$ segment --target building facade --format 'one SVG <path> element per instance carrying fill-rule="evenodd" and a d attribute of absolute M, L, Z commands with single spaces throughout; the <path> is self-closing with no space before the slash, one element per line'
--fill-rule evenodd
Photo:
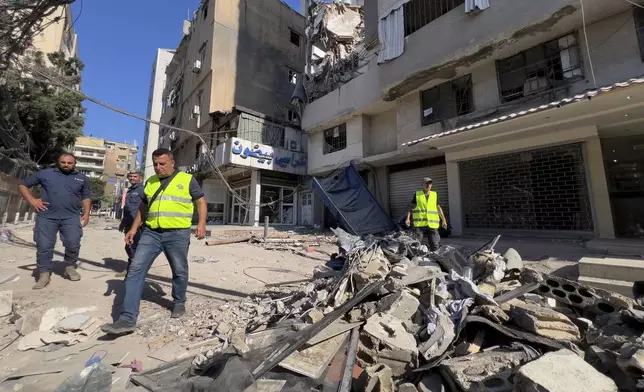
<path fill-rule="evenodd" d="M 272 225 L 294 225 L 302 222 L 298 209 L 306 184 L 306 139 L 300 129 L 296 108 L 291 102 L 291 97 L 303 71 L 305 54 L 304 17 L 279 0 L 256 2 L 243 2 L 239 0 L 203 0 L 192 20 L 183 22 L 183 38 L 166 70 L 167 82 L 164 92 L 161 122 L 188 130 L 195 134 L 168 129 L 161 129 L 160 146 L 172 149 L 179 167 L 195 174 L 202 183 L 208 203 L 208 224 L 257 225 L 267 217 Z"/>
<path fill-rule="evenodd" d="M 147 118 L 159 122 L 161 119 L 163 104 L 163 93 L 166 83 L 166 75 L 165 71 L 172 58 L 174 51 L 166 49 L 158 49 L 157 54 L 153 63 L 151 76 L 148 105 L 147 114 Z M 145 178 L 151 177 L 154 173 L 151 153 L 159 147 L 159 125 L 157 124 L 146 122 L 145 129 L 141 160 L 141 170 L 143 171 Z"/>
<path fill-rule="evenodd" d="M 301 122 L 309 141 L 308 173 L 320 176 L 353 159 L 369 172 L 369 186 L 382 205 L 397 222 L 404 215 L 414 190 L 420 188 L 422 177 L 431 177 L 454 234 L 507 233 L 535 236 L 612 239 L 644 236 L 644 105 L 639 96 L 644 93 L 644 9 L 623 1 L 583 0 L 550 0 L 537 2 L 440 0 L 379 0 L 363 5 L 365 35 L 373 34 L 376 40 L 360 52 L 359 70 L 322 95 L 310 97 Z"/>
<path fill-rule="evenodd" d="M 38 34 L 34 38 L 32 44 L 34 50 L 42 52 L 45 54 L 60 52 L 64 53 L 66 57 L 78 57 L 78 37 L 75 32 L 71 5 L 66 5 L 60 7 L 51 15 L 46 18 L 42 23 L 47 26 Z"/>
<path fill-rule="evenodd" d="M 98 178 L 105 182 L 105 195 L 113 198 L 115 204 L 121 204 L 123 195 L 127 187 L 127 174 L 129 171 L 138 170 L 139 166 L 137 160 L 138 149 L 136 141 L 129 143 L 122 143 L 110 141 L 100 138 L 82 136 L 77 139 L 72 151 L 77 158 L 76 169 L 91 178 Z"/>

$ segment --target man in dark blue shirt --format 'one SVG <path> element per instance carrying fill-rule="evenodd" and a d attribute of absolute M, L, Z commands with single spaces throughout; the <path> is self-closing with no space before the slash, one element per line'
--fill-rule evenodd
<path fill-rule="evenodd" d="M 80 281 L 80 275 L 76 270 L 80 249 L 80 242 L 83 232 L 82 228 L 89 222 L 91 204 L 89 179 L 83 174 L 75 170 L 76 162 L 76 156 L 65 152 L 58 158 L 58 167 L 42 170 L 27 178 L 22 184 L 18 185 L 18 189 L 24 199 L 28 201 L 37 213 L 36 221 L 34 229 L 34 240 L 37 246 L 37 267 L 39 274 L 38 280 L 32 289 L 42 289 L 49 284 L 53 267 L 53 255 L 57 235 L 60 230 L 62 242 L 65 248 L 64 260 L 68 264 L 65 269 L 65 276 L 72 281 Z M 41 199 L 37 199 L 31 193 L 29 188 L 40 184 Z"/>
<path fill-rule="evenodd" d="M 127 178 L 131 185 L 128 189 L 125 200 L 125 204 L 123 210 L 123 216 L 119 227 L 119 231 L 126 233 L 129 231 L 134 221 L 142 201 L 145 198 L 144 189 L 142 182 L 142 175 L 139 171 L 135 171 L 128 173 Z M 125 248 L 128 258 L 128 269 L 135 254 L 138 243 L 141 236 L 141 230 L 138 230 L 131 244 L 126 243 Z M 127 274 L 127 270 L 117 274 L 120 277 L 125 277 Z"/>

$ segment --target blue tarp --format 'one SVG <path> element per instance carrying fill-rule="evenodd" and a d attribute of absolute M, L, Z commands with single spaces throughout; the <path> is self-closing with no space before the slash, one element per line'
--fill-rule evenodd
<path fill-rule="evenodd" d="M 396 229 L 396 225 L 369 191 L 361 177 L 352 164 L 345 168 L 336 170 L 326 177 L 313 179 L 313 188 L 321 197 L 324 203 L 345 230 L 356 235 L 372 234 L 389 231 Z"/>

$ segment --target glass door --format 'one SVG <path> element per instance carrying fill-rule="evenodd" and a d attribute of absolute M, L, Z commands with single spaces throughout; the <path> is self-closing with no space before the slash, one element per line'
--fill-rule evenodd
<path fill-rule="evenodd" d="M 231 216 L 230 223 L 233 224 L 242 225 L 248 222 L 249 211 L 248 210 L 248 205 L 250 194 L 250 186 L 234 189 L 235 194 L 238 197 L 231 196 Z"/>

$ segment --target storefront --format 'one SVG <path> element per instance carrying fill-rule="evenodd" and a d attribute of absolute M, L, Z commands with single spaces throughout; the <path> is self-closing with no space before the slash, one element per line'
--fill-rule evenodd
<path fill-rule="evenodd" d="M 644 238 L 644 135 L 606 137 L 601 139 L 602 150 L 608 190 L 616 236 L 624 238 Z"/>

